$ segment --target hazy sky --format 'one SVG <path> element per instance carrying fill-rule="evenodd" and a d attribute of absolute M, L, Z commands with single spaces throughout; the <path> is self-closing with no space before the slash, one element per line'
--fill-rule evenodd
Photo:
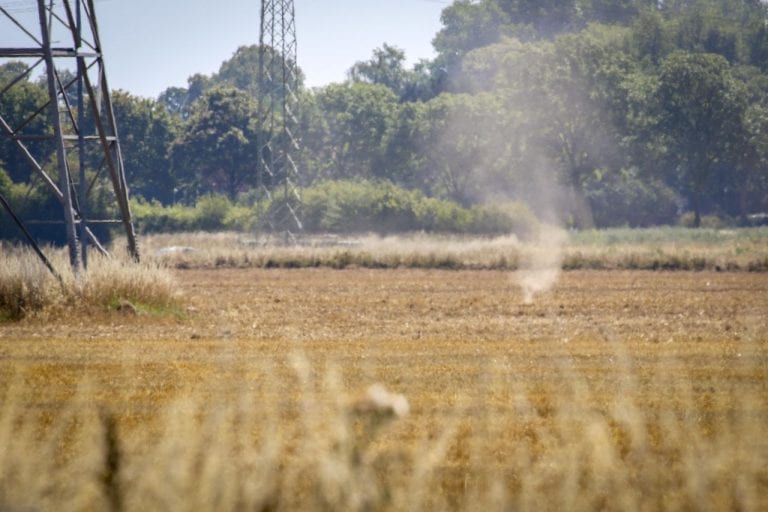
<path fill-rule="evenodd" d="M 258 43 L 260 0 L 97 0 L 96 7 L 111 87 L 123 89 L 141 96 L 155 97 L 168 86 L 185 86 L 187 77 L 197 72 L 210 74 L 240 46 Z M 451 2 L 440 0 L 295 0 L 299 62 L 306 75 L 308 86 L 317 86 L 344 79 L 346 71 L 357 61 L 370 57 L 372 50 L 385 42 L 404 49 L 410 62 L 433 56 L 431 41 L 440 26 L 440 12 Z M 1 6 L 8 1 L 0 0 Z"/>

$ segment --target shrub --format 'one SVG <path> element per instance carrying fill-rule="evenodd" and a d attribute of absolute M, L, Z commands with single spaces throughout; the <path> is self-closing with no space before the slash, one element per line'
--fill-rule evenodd
<path fill-rule="evenodd" d="M 701 228 L 712 229 L 721 229 L 732 226 L 734 224 L 730 219 L 718 216 L 718 215 L 711 214 L 701 216 Z M 695 221 L 695 214 L 692 212 L 686 212 L 679 218 L 678 223 L 681 226 L 689 228 L 694 227 Z"/>
<path fill-rule="evenodd" d="M 476 206 L 472 208 L 473 216 L 473 222 L 468 232 L 478 234 L 492 234 L 513 233 L 523 239 L 529 239 L 539 231 L 539 222 L 527 204 L 519 202 L 496 203 L 489 206 Z"/>
<path fill-rule="evenodd" d="M 60 244 L 66 243 L 66 232 L 60 223 L 62 219 L 62 206 L 60 201 L 52 194 L 43 180 L 32 180 L 28 183 L 14 183 L 4 170 L 0 167 L 0 191 L 13 208 L 16 215 L 26 223 L 26 227 L 38 242 Z M 111 194 L 106 187 L 95 187 L 89 195 L 88 214 L 92 219 L 107 218 L 116 218 L 115 206 Z M 23 233 L 0 206 L 0 239 L 14 241 L 25 241 Z M 104 243 L 110 242 L 112 232 L 105 224 L 92 224 L 88 227 Z M 93 175 L 90 170 L 86 179 L 91 182 Z M 30 223 L 29 220 L 48 221 L 53 222 Z"/>
<path fill-rule="evenodd" d="M 216 194 L 210 194 L 202 197 L 198 200 L 194 209 L 194 225 L 196 230 L 209 231 L 215 231 L 225 229 L 225 220 L 234 206 L 232 202 L 225 196 Z"/>
<path fill-rule="evenodd" d="M 437 233 L 495 235 L 512 233 L 525 238 L 536 231 L 538 222 L 526 205 L 516 202 L 474 206 L 468 209 L 452 201 L 428 197 L 419 191 L 401 188 L 388 181 L 375 182 L 346 180 L 321 182 L 301 191 L 301 203 L 297 202 L 291 206 L 300 211 L 305 231 L 311 233 L 358 233 L 369 232 L 384 234 L 418 231 Z M 132 205 L 139 232 L 146 233 L 189 231 L 254 230 L 264 215 L 281 214 L 275 211 L 276 203 L 258 202 L 247 196 L 243 196 L 243 203 L 237 205 L 222 195 L 209 195 L 201 198 L 194 207 L 177 205 L 164 206 L 155 201 L 135 200 Z"/>
<path fill-rule="evenodd" d="M 155 200 L 148 202 L 138 199 L 132 200 L 132 210 L 137 229 L 140 233 L 152 233 L 182 231 L 194 230 L 194 209 L 181 205 L 164 206 Z"/>
<path fill-rule="evenodd" d="M 194 207 L 179 205 L 165 206 L 156 201 L 147 202 L 140 199 L 132 200 L 132 209 L 137 229 L 142 233 L 153 233 L 191 231 L 218 231 L 228 229 L 245 230 L 252 229 L 258 216 L 258 208 L 235 205 L 226 196 L 218 195 L 208 195 L 200 198 Z"/>
<path fill-rule="evenodd" d="M 644 227 L 667 224 L 673 221 L 677 213 L 678 199 L 674 191 L 658 180 L 641 179 L 634 170 L 624 170 L 602 177 L 592 177 L 585 185 L 587 198 L 597 227 L 617 227 L 621 226 Z"/>
<path fill-rule="evenodd" d="M 388 181 L 325 181 L 305 190 L 303 194 L 306 231 L 339 233 L 370 232 L 384 234 L 396 232 L 419 231 L 442 233 L 506 234 L 511 233 L 526 236 L 536 229 L 537 221 L 525 205 L 514 203 L 487 206 L 481 205 L 465 208 L 455 202 L 429 197 L 418 191 L 401 188 Z"/>
<path fill-rule="evenodd" d="M 240 205 L 233 205 L 227 212 L 223 220 L 223 224 L 227 229 L 241 232 L 254 230 L 260 217 L 258 208 L 254 207 L 248 207 Z"/>
<path fill-rule="evenodd" d="M 305 217 L 305 229 L 314 232 L 333 232 L 342 233 L 371 231 L 382 232 L 408 230 L 415 222 L 414 205 L 416 193 L 399 188 L 389 182 L 343 181 L 325 181 L 305 190 L 302 197 Z"/>

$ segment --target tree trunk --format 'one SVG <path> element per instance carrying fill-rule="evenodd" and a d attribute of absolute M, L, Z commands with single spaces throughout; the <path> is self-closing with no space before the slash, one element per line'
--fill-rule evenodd
<path fill-rule="evenodd" d="M 571 209 L 575 227 L 579 229 L 594 229 L 595 225 L 592 211 L 588 201 L 583 191 L 580 187 L 573 185 L 571 188 Z"/>
<path fill-rule="evenodd" d="M 693 228 L 700 228 L 701 226 L 700 198 L 700 191 L 696 187 L 693 192 L 692 203 L 693 203 L 694 217 Z"/>

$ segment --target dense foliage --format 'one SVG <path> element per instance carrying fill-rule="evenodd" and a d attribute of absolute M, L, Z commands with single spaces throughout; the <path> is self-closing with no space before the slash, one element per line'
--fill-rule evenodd
<path fill-rule="evenodd" d="M 369 232 L 383 234 L 417 230 L 434 233 L 447 233 L 496 235 L 512 233 L 524 239 L 530 236 L 538 223 L 525 204 L 511 202 L 474 206 L 465 208 L 452 201 L 428 197 L 419 191 L 405 189 L 386 181 L 362 181 L 334 180 L 319 182 L 312 186 L 301 190 L 304 206 L 304 228 L 307 232 L 322 233 L 356 233 Z M 193 207 L 179 204 L 165 206 L 158 201 L 134 200 L 133 207 L 139 229 L 146 233 L 156 233 L 182 231 L 214 231 L 229 230 L 246 231 L 258 229 L 271 206 L 268 199 L 248 206 L 231 200 L 225 196 L 213 194 L 201 197 Z"/>
<path fill-rule="evenodd" d="M 351 64 L 348 81 L 300 92 L 301 153 L 297 155 L 308 230 L 422 230 L 488 231 L 489 221 L 454 221 L 468 212 L 492 211 L 499 204 L 528 205 L 513 214 L 528 223 L 530 215 L 574 227 L 641 226 L 687 222 L 695 226 L 715 215 L 727 223 L 746 224 L 768 210 L 768 9 L 758 0 L 677 0 L 656 3 L 645 0 L 572 0 L 553 2 L 526 0 L 456 0 L 442 12 L 443 28 L 434 36 L 435 58 L 406 68 L 404 52 L 388 44 L 374 50 L 370 60 Z M 259 133 L 258 46 L 240 47 L 216 74 L 190 76 L 187 88 L 171 87 L 154 100 L 119 92 L 114 96 L 128 175 L 141 224 L 180 230 L 197 222 L 158 221 L 155 210 L 206 205 L 213 193 L 241 211 L 227 222 L 239 228 L 252 227 L 265 202 L 254 189 Z M 24 160 L 7 140 L 0 141 L 0 192 L 23 201 L 24 209 L 55 218 L 57 208 L 29 182 Z M 46 96 L 41 84 L 26 80 L 0 95 L 2 111 L 13 119 L 25 119 Z M 0 67 L 0 87 L 24 65 L 11 61 Z M 0 237 L 12 236 L 13 227 L 0 215 Z M 47 126 L 33 127 L 44 134 Z"/>

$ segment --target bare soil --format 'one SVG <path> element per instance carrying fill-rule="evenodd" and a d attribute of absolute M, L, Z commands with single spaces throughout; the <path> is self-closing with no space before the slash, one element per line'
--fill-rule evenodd
<path fill-rule="evenodd" d="M 99 398 L 119 410 L 135 404 L 152 405 L 202 382 L 221 381 L 231 374 L 250 382 L 262 382 L 267 364 L 280 380 L 293 371 L 286 364 L 289 354 L 301 354 L 316 366 L 339 365 L 350 390 L 380 381 L 409 397 L 417 409 L 454 401 L 452 397 L 482 392 L 480 384 L 498 366 L 529 384 L 554 384 L 564 378 L 562 367 L 593 379 L 597 387 L 613 382 L 606 377 L 626 368 L 646 383 L 645 396 L 651 402 L 668 379 L 685 374 L 693 386 L 709 389 L 714 381 L 736 382 L 741 387 L 765 390 L 768 380 L 768 274 L 732 273 L 574 272 L 564 273 L 554 288 L 525 305 L 512 273 L 491 271 L 303 269 L 299 270 L 176 270 L 186 306 L 178 315 L 127 315 L 111 312 L 88 318 L 31 319 L 0 325 L 0 380 L 6 384 L 23 375 L 30 402 L 44 407 L 72 395 L 85 377 L 101 383 Z M 211 385 L 208 393 L 229 393 L 227 385 Z"/>
<path fill-rule="evenodd" d="M 0 426 L 18 423 L 22 444 L 15 455 L 31 483 L 39 473 L 44 484 L 31 502 L 56 502 L 103 484 L 102 470 L 85 470 L 82 461 L 112 460 L 98 447 L 117 443 L 123 456 L 120 477 L 132 510 L 144 510 L 154 499 L 192 509 L 222 509 L 208 499 L 233 485 L 244 493 L 252 483 L 277 482 L 261 499 L 279 501 L 285 510 L 343 508 L 345 492 L 388 489 L 375 500 L 392 497 L 391 509 L 401 509 L 400 500 L 423 502 L 425 509 L 489 510 L 501 489 L 519 509 L 728 509 L 765 510 L 768 486 L 765 420 L 768 416 L 768 274 L 715 272 L 565 272 L 553 288 L 526 305 L 513 273 L 497 271 L 272 269 L 176 270 L 185 297 L 183 310 L 168 314 L 111 311 L 86 317 L 32 318 L 0 326 Z M 344 432 L 343 406 L 375 382 L 407 397 L 411 413 L 375 435 L 373 443 L 339 460 L 339 432 Z M 106 432 L 98 417 L 115 419 L 118 441 L 93 442 L 91 430 Z M 339 486 L 334 501 L 316 490 L 330 481 Z M 253 440 L 251 451 L 233 450 L 242 435 Z M 258 450 L 279 438 L 279 457 Z M 32 484 L 7 480 L 6 491 Z M 85 442 L 69 440 L 78 425 Z M 159 485 L 175 475 L 181 487 Z M 57 482 L 62 489 L 51 495 L 47 482 Z M 49 453 L 58 453 L 56 465 L 49 467 Z M 37 441 L 39 426 L 50 432 Z"/>

